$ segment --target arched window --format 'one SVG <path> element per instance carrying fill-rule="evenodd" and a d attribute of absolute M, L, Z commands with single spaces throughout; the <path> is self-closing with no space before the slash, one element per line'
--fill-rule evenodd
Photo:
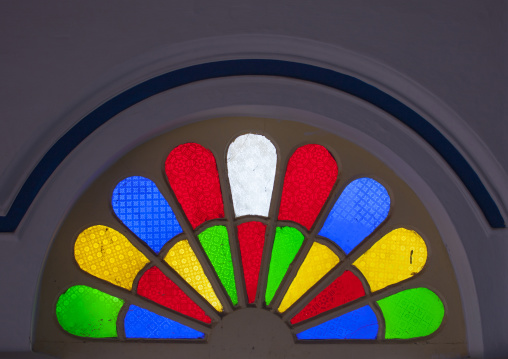
<path fill-rule="evenodd" d="M 71 357 L 77 352 L 106 355 L 129 350 L 130 355 L 166 351 L 199 357 L 206 353 L 232 355 L 248 349 L 262 357 L 278 357 L 281 349 L 293 357 L 355 353 L 361 357 L 377 352 L 427 357 L 431 353 L 464 354 L 466 350 L 460 295 L 446 250 L 431 217 L 413 191 L 395 173 L 372 154 L 343 138 L 301 123 L 254 118 L 220 118 L 189 125 L 154 138 L 128 153 L 96 179 L 71 209 L 54 240 L 42 278 L 34 350 Z"/>

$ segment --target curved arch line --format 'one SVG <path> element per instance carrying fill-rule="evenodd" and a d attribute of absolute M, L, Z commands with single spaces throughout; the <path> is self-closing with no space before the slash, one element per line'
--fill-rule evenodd
<path fill-rule="evenodd" d="M 135 86 L 114 97 L 87 115 L 60 138 L 48 151 L 32 171 L 14 200 L 6 216 L 0 216 L 0 232 L 14 232 L 18 226 L 45 182 L 69 153 L 98 128 L 120 112 L 154 95 L 192 82 L 216 78 L 236 76 L 274 76 L 292 78 L 312 82 L 343 91 L 366 101 L 383 110 L 399 120 L 416 132 L 437 151 L 459 177 L 477 203 L 492 228 L 505 228 L 505 222 L 498 207 L 475 171 L 461 154 L 441 132 L 416 112 L 393 97 L 369 84 L 349 75 L 312 65 L 280 60 L 260 59 L 242 59 L 219 61 L 190 66 L 160 75 Z"/>

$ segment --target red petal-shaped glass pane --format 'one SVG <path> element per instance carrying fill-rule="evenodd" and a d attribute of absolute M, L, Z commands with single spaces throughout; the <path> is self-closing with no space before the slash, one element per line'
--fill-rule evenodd
<path fill-rule="evenodd" d="M 301 147 L 296 150 L 289 160 L 285 176 L 281 201 L 278 219 L 295 221 L 308 229 L 310 229 L 325 203 L 338 176 L 338 167 L 336 162 L 328 150 L 320 145 L 310 144 Z"/>
<path fill-rule="evenodd" d="M 249 222 L 238 225 L 237 229 L 243 268 L 249 303 L 255 302 L 259 274 L 265 237 L 266 225 L 259 222 Z"/>
<path fill-rule="evenodd" d="M 336 279 L 325 289 L 320 293 L 305 307 L 296 315 L 291 319 L 291 323 L 295 324 L 301 321 L 306 320 L 324 312 L 338 307 L 365 295 L 365 291 L 361 282 L 351 271 L 345 271 L 341 276 Z"/>
<path fill-rule="evenodd" d="M 167 277 L 156 267 L 152 267 L 143 274 L 139 281 L 136 293 L 159 304 L 180 313 L 207 323 L 211 323 L 211 318 L 206 315 L 204 311 L 173 282 Z"/>
<path fill-rule="evenodd" d="M 224 212 L 223 203 L 218 173 L 215 158 L 211 151 L 196 143 L 188 143 L 176 147 L 168 156 L 165 165 L 166 174 L 171 187 L 191 224 L 195 228 L 204 222 L 208 220 L 224 217 Z"/>

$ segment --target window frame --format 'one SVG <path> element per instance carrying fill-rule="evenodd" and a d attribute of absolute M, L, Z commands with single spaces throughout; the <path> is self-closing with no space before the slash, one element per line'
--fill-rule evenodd
<path fill-rule="evenodd" d="M 299 136 L 290 135 L 282 136 L 281 121 L 257 118 L 236 118 L 218 118 L 186 126 L 162 135 L 139 146 L 121 159 L 99 176 L 75 204 L 84 208 L 90 207 L 91 192 L 109 193 L 109 196 L 103 196 L 97 202 L 102 206 L 107 205 L 107 211 L 101 210 L 101 215 L 110 216 L 102 223 L 117 229 L 120 222 L 116 221 L 110 204 L 112 192 L 116 183 L 131 175 L 140 175 L 151 179 L 155 182 L 174 210 L 179 213 L 179 220 L 184 221 L 182 212 L 178 210 L 179 206 L 171 192 L 164 175 L 163 164 L 168 153 L 177 145 L 188 142 L 196 142 L 211 150 L 215 156 L 219 172 L 225 207 L 229 207 L 226 211 L 226 219 L 231 222 L 232 204 L 227 177 L 226 156 L 228 146 L 234 138 L 247 132 L 264 134 L 273 142 L 277 149 L 278 158 L 275 182 L 269 218 L 276 218 L 274 203 L 280 202 L 281 186 L 284 176 L 284 170 L 290 155 L 296 148 L 308 143 L 317 143 L 325 146 L 338 162 L 341 181 L 335 186 L 329 199 L 325 205 L 323 212 L 329 211 L 346 185 L 356 178 L 366 176 L 373 178 L 384 185 L 389 192 L 392 199 L 392 208 L 404 208 L 404 201 L 418 202 L 419 212 L 425 214 L 426 219 L 422 223 L 408 224 L 407 212 L 398 214 L 392 209 L 387 220 L 375 232 L 377 236 L 370 236 L 366 243 L 372 244 L 374 240 L 405 222 L 405 227 L 417 230 L 428 244 L 428 227 L 432 227 L 431 233 L 439 234 L 430 216 L 414 192 L 390 169 L 372 154 L 349 141 L 313 127 L 299 123 L 284 123 L 299 131 Z M 429 260 L 422 273 L 429 267 L 432 257 L 432 262 L 447 262 L 447 270 L 453 276 L 453 270 L 443 245 L 439 254 L 429 247 Z M 140 162 L 139 157 L 147 156 L 141 153 L 149 153 L 155 156 L 160 165 L 150 170 L 142 166 L 136 169 L 134 165 L 136 161 Z M 453 300 L 443 300 L 447 311 L 452 310 L 446 303 L 461 303 L 457 285 L 454 280 L 456 295 Z M 75 236 L 82 230 L 90 225 L 94 220 L 86 220 L 87 224 L 73 224 Z M 400 184 L 404 185 L 404 193 L 411 197 L 411 201 L 395 195 Z M 196 233 L 214 224 L 223 221 L 210 221 L 196 228 Z M 236 220 L 236 224 L 257 218 L 252 216 L 244 216 Z M 54 243 L 62 242 L 62 234 L 58 234 Z M 322 224 L 326 217 L 322 214 L 318 217 Z M 42 330 L 40 326 L 47 318 L 39 322 L 37 332 Z M 277 136 L 273 135 L 274 128 L 279 126 Z M 229 221 L 228 233 L 233 226 L 232 232 L 235 226 Z M 443 326 L 449 326 L 446 314 Z M 462 344 L 465 345 L 465 334 L 462 332 Z M 41 290 L 47 285 L 43 277 Z M 41 292 L 41 298 L 44 303 L 46 294 Z M 166 137 L 179 139 L 178 141 L 165 139 Z M 432 335 L 428 338 L 431 342 L 436 338 Z M 464 321 L 460 315 L 460 320 L 454 324 Z M 440 328 L 434 336 L 439 336 Z M 98 190 L 97 186 L 107 187 Z M 36 335 L 35 349 L 38 344 Z M 74 244 L 73 239 L 66 239 Z M 69 220 L 65 220 L 63 228 Z M 399 344 L 406 345 L 402 340 Z M 72 216 L 73 209 L 68 216 Z M 440 238 L 438 243 L 443 243 Z M 90 283 L 97 282 L 93 279 Z M 394 185 L 397 189 L 394 193 Z"/>

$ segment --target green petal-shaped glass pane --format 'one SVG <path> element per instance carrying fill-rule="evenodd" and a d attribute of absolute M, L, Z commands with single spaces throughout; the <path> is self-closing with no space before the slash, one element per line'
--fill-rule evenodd
<path fill-rule="evenodd" d="M 429 335 L 436 331 L 441 324 L 444 316 L 444 305 L 438 296 L 433 292 L 426 288 L 415 288 L 406 290 L 377 301 L 384 316 L 386 327 L 385 339 L 408 339 L 422 337 Z"/>
<path fill-rule="evenodd" d="M 207 229 L 198 235 L 199 240 L 203 248 L 215 270 L 220 280 L 227 292 L 234 306 L 238 303 L 237 291 L 236 287 L 233 267 L 230 247 L 227 230 L 225 226 L 215 226 Z"/>
<path fill-rule="evenodd" d="M 82 285 L 77 285 L 70 288 L 60 296 L 56 306 L 56 313 L 58 321 L 64 330 L 72 334 L 82 337 L 105 338 L 117 337 L 117 329 L 116 325 L 119 312 L 125 301 L 90 287 Z"/>
<path fill-rule="evenodd" d="M 289 267 L 299 250 L 304 240 L 304 237 L 302 233 L 296 229 L 291 227 L 277 227 L 273 245 L 272 253 L 269 268 L 265 298 L 266 304 L 270 304 L 277 290 Z"/>

